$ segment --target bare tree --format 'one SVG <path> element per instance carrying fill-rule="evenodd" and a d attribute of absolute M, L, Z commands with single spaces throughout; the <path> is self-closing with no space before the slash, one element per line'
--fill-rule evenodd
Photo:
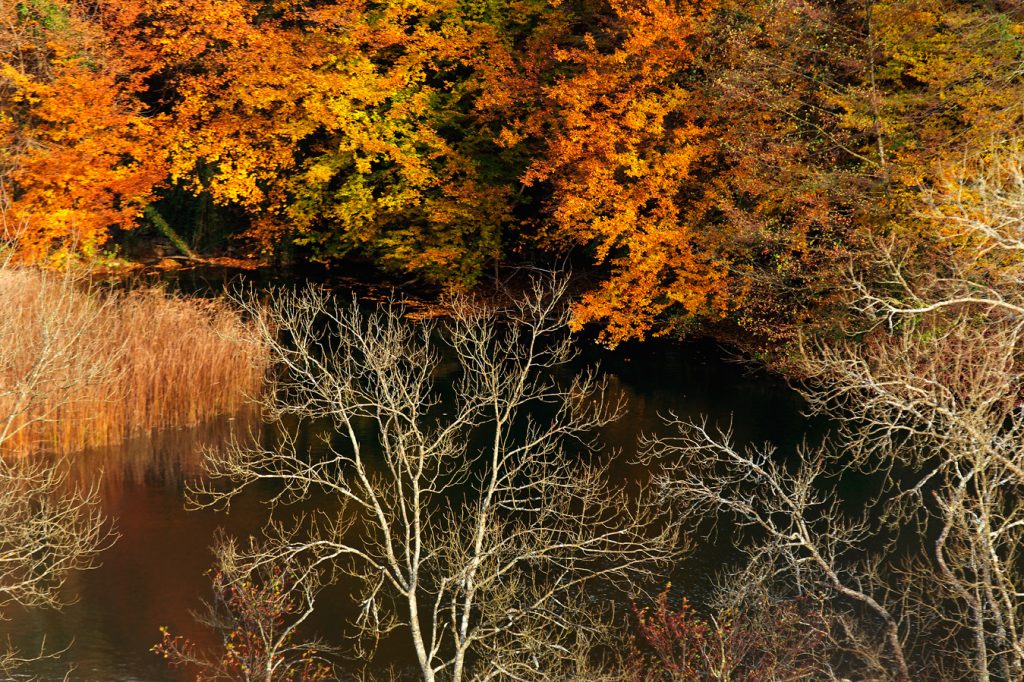
<path fill-rule="evenodd" d="M 561 382 L 555 374 L 576 356 L 565 330 L 568 320 L 564 281 L 540 275 L 525 294 L 500 307 L 459 295 L 450 302 L 451 318 L 443 328 L 403 321 L 400 309 L 382 308 L 365 315 L 355 303 L 342 307 L 320 291 L 277 292 L 267 309 L 248 298 L 243 303 L 257 320 L 279 366 L 280 375 L 264 406 L 269 417 L 329 418 L 344 443 L 319 460 L 297 450 L 291 438 L 275 448 L 239 447 L 209 455 L 206 466 L 213 484 L 197 492 L 200 504 L 226 503 L 245 486 L 268 479 L 284 485 L 275 503 L 307 498 L 314 490 L 328 491 L 346 504 L 337 516 L 319 515 L 304 538 L 278 524 L 269 530 L 267 546 L 247 558 L 250 566 L 302 557 L 311 567 L 354 575 L 362 586 L 359 624 L 369 644 L 396 627 L 404 628 L 423 680 L 519 680 L 566 679 L 569 670 L 582 662 L 602 631 L 590 586 L 604 580 L 633 591 L 678 552 L 678 532 L 643 495 L 610 481 L 607 468 L 594 454 L 593 431 L 619 416 L 623 404 L 591 370 Z M 458 365 L 451 404 L 442 404 L 436 377 L 444 360 Z M 227 491 L 216 482 L 230 480 Z"/>
<path fill-rule="evenodd" d="M 807 354 L 806 370 L 819 381 L 819 389 L 809 393 L 813 409 L 841 418 L 847 432 L 859 445 L 876 444 L 874 451 L 919 473 L 915 483 L 892 498 L 891 507 L 904 520 L 916 515 L 927 520 L 936 540 L 913 577 L 931 587 L 919 591 L 932 594 L 919 602 L 918 616 L 927 612 L 944 624 L 950 641 L 963 645 L 955 659 L 975 679 L 1024 680 L 1024 562 L 1019 552 L 1024 535 L 1024 415 L 1021 410 L 1021 359 L 1024 313 L 1024 150 L 1013 140 L 983 159 L 963 164 L 934 196 L 930 214 L 941 244 L 949 246 L 931 268 L 907 266 L 888 249 L 881 251 L 880 269 L 889 274 L 880 288 L 858 284 L 857 308 L 867 321 L 885 324 L 866 344 L 839 344 Z M 938 608 L 933 598 L 937 592 L 946 597 Z"/>
<path fill-rule="evenodd" d="M 710 429 L 707 424 L 670 417 L 669 424 L 675 430 L 671 436 L 645 438 L 640 458 L 663 466 L 657 481 L 662 494 L 684 509 L 685 517 L 714 520 L 726 516 L 741 529 L 749 529 L 754 540 L 745 549 L 749 557 L 741 578 L 732 586 L 748 584 L 762 591 L 783 582 L 793 593 L 831 601 L 830 616 L 844 627 L 832 633 L 834 648 L 822 647 L 816 666 L 825 676 L 840 649 L 854 667 L 873 676 L 910 681 L 899 614 L 886 605 L 887 587 L 879 581 L 873 566 L 863 560 L 874 532 L 868 519 L 844 515 L 834 490 L 826 481 L 840 455 L 828 447 L 800 449 L 796 465 L 779 457 L 773 447 L 736 447 L 729 430 Z"/>
<path fill-rule="evenodd" d="M 999 313 L 980 317 L 973 311 L 950 305 L 933 319 L 910 320 L 865 342 L 835 344 L 808 356 L 807 367 L 820 383 L 818 389 L 808 393 L 812 407 L 839 420 L 846 451 L 859 464 L 902 473 L 892 477 L 884 502 L 888 518 L 918 528 L 919 539 L 932 538 L 931 546 L 922 544 L 916 566 L 906 568 L 904 575 L 920 598 L 911 607 L 909 618 L 939 621 L 941 637 L 949 645 L 945 653 L 975 679 L 1024 680 L 1024 563 L 1019 551 L 1024 538 L 1024 416 L 1021 412 L 1020 322 Z"/>
<path fill-rule="evenodd" d="M 930 260 L 923 262 L 916 254 L 921 248 L 919 243 L 903 244 L 894 238 L 874 242 L 874 266 L 867 271 L 870 281 L 856 272 L 853 277 L 856 309 L 872 320 L 894 326 L 909 319 L 935 312 L 960 313 L 967 311 L 987 316 L 991 320 L 1019 319 L 1024 312 L 1024 144 L 1019 138 L 996 143 L 991 150 L 983 150 L 947 172 L 941 184 L 928 196 L 929 204 L 920 217 L 929 223 L 936 246 L 929 252 Z"/>
<path fill-rule="evenodd" d="M 674 420 L 675 436 L 648 440 L 647 456 L 665 461 L 662 490 L 679 504 L 702 513 L 728 512 L 742 524 L 757 529 L 749 551 L 753 581 L 783 580 L 799 590 L 826 588 L 834 596 L 836 645 L 865 673 L 906 680 L 912 671 L 926 679 L 1024 680 L 1024 497 L 1024 413 L 1022 409 L 1021 339 L 1024 328 L 1024 168 L 1020 147 L 1010 144 L 992 159 L 954 175 L 948 186 L 934 196 L 931 209 L 937 254 L 926 260 L 882 243 L 870 280 L 854 278 L 853 307 L 860 325 L 854 337 L 803 344 L 798 368 L 808 380 L 804 393 L 813 411 L 830 416 L 837 426 L 833 444 L 801 451 L 787 461 L 769 449 L 735 448 L 727 432 L 714 433 L 703 424 Z M 843 511 L 834 477 L 855 468 L 874 476 L 881 486 L 863 516 Z"/>

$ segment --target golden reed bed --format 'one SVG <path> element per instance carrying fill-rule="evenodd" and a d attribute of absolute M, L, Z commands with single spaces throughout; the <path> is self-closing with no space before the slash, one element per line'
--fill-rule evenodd
<path fill-rule="evenodd" d="M 180 297 L 154 287 L 124 292 L 101 291 L 67 275 L 0 264 L 0 448 L 10 452 L 44 448 L 64 453 L 116 443 L 132 435 L 170 427 L 194 424 L 219 414 L 232 413 L 261 390 L 267 359 L 266 350 L 255 342 L 247 324 L 226 301 Z"/>

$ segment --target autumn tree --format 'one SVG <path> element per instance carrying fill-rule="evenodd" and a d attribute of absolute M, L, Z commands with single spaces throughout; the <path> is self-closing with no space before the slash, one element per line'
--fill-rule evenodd
<path fill-rule="evenodd" d="M 702 98 L 711 128 L 719 133 L 716 162 L 706 170 L 713 205 L 712 221 L 722 222 L 735 244 L 735 272 L 748 294 L 735 318 L 742 327 L 766 339 L 786 339 L 813 326 L 834 324 L 843 314 L 844 273 L 849 259 L 868 261 L 874 253 L 872 238 L 885 234 L 918 244 L 935 239 L 929 224 L 919 218 L 923 190 L 940 183 L 949 159 L 974 155 L 1019 124 L 1021 13 L 1009 3 L 950 3 L 944 0 L 849 3 L 744 0 L 723 3 L 709 44 Z"/>
<path fill-rule="evenodd" d="M 730 0 L 700 5 L 582 4 L 540 23 L 538 31 L 550 46 L 518 62 L 519 90 L 498 86 L 510 116 L 501 140 L 511 148 L 528 148 L 532 163 L 522 179 L 544 203 L 536 246 L 561 251 L 582 247 L 596 277 L 577 311 L 577 323 L 599 322 L 611 342 L 697 321 L 725 320 L 747 333 L 747 344 L 783 342 L 808 325 L 827 324 L 842 313 L 841 285 L 846 262 L 869 252 L 868 235 L 899 232 L 927 241 L 915 213 L 921 188 L 936 181 L 946 156 L 965 152 L 1015 125 L 1020 81 L 1017 39 L 1021 17 L 1012 7 L 921 0 L 914 3 L 834 3 L 811 0 Z"/>
<path fill-rule="evenodd" d="M 776 344 L 792 337 L 794 331 L 834 315 L 836 285 L 851 252 L 857 250 L 857 226 L 863 225 L 864 210 L 877 199 L 874 155 L 865 134 L 845 128 L 835 98 L 862 76 L 864 47 L 857 17 L 842 4 L 799 0 L 772 1 L 732 0 L 720 4 L 713 18 L 699 65 L 698 108 L 714 138 L 714 152 L 698 171 L 706 207 L 700 212 L 707 229 L 716 229 L 729 256 L 734 310 L 731 321 L 741 329 L 748 344 Z"/>
<path fill-rule="evenodd" d="M 596 277 L 577 309 L 576 323 L 599 322 L 611 343 L 699 320 L 712 323 L 729 318 L 763 337 L 784 338 L 791 332 L 772 328 L 806 303 L 808 286 L 824 292 L 847 248 L 850 203 L 838 200 L 858 162 L 839 127 L 840 113 L 824 100 L 851 71 L 839 56 L 828 57 L 829 42 L 859 47 L 854 35 L 842 31 L 834 11 L 799 2 L 647 3 L 639 2 L 576 5 L 540 22 L 536 32 L 545 41 L 518 62 L 519 90 L 503 87 L 516 76 L 499 80 L 497 104 L 510 114 L 500 140 L 511 148 L 527 147 L 532 161 L 522 180 L 543 202 L 534 241 L 538 249 L 583 251 Z"/>
<path fill-rule="evenodd" d="M 5 238 L 18 237 L 20 255 L 31 260 L 61 259 L 76 251 L 95 254 L 108 240 L 113 229 L 133 227 L 166 174 L 159 117 L 151 117 L 139 97 L 151 68 L 149 57 L 118 41 L 124 25 L 134 20 L 131 3 L 122 6 L 66 0 L 27 0 L 5 3 L 0 10 L 0 124 L 3 140 L 0 162 Z"/>
<path fill-rule="evenodd" d="M 161 79 L 172 87 L 176 137 L 170 145 L 171 177 L 195 192 L 206 192 L 221 204 L 241 206 L 252 220 L 248 234 L 267 252 L 300 246 L 317 258 L 336 258 L 352 252 L 373 256 L 382 265 L 447 281 L 473 282 L 485 263 L 500 256 L 500 233 L 506 219 L 505 187 L 493 183 L 482 170 L 478 147 L 482 143 L 470 117 L 476 90 L 472 76 L 494 35 L 487 23 L 459 13 L 461 5 L 451 2 L 369 4 L 361 2 L 266 4 L 247 0 L 216 2 L 197 0 L 179 4 L 155 4 L 138 34 L 160 46 Z"/>
<path fill-rule="evenodd" d="M 608 275 L 576 307 L 576 325 L 598 320 L 607 326 L 608 341 L 615 342 L 647 332 L 660 312 L 677 303 L 690 312 L 719 316 L 728 309 L 727 264 L 714 245 L 715 237 L 702 232 L 697 222 L 684 216 L 682 198 L 692 182 L 695 163 L 708 153 L 705 130 L 693 114 L 693 94 L 685 75 L 693 67 L 695 46 L 710 15 L 703 6 L 655 1 L 611 2 L 593 11 L 583 35 L 562 35 L 551 49 L 551 72 L 536 74 L 537 107 L 502 136 L 507 145 L 529 135 L 544 142 L 522 180 L 527 186 L 543 183 L 550 187 L 550 226 L 541 229 L 539 243 L 543 249 L 584 245 L 592 249 L 594 263 L 605 268 Z"/>
<path fill-rule="evenodd" d="M 1019 104 L 1024 94 L 1024 74 L 1021 70 L 1021 38 L 1024 34 L 1024 11 L 1016 2 L 960 3 L 947 0 L 913 0 L 909 2 L 875 2 L 865 10 L 865 28 L 874 52 L 868 76 L 860 86 L 859 106 L 851 101 L 846 106 L 846 126 L 878 127 L 878 144 L 891 193 L 916 199 L 923 188 L 936 182 L 955 158 L 968 158 L 1015 133 L 1022 120 Z"/>

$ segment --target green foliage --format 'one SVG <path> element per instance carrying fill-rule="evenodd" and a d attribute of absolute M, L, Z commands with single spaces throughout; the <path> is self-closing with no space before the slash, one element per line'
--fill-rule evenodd
<path fill-rule="evenodd" d="M 70 25 L 70 18 L 66 5 L 56 0 L 24 0 L 16 5 L 17 16 L 23 22 L 37 22 L 45 29 L 51 31 L 66 31 Z"/>

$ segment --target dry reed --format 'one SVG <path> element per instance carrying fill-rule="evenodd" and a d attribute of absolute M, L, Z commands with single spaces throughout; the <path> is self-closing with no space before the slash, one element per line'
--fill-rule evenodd
<path fill-rule="evenodd" d="M 117 443 L 132 435 L 171 427 L 195 424 L 219 414 L 234 413 L 261 390 L 268 356 L 237 311 L 223 300 L 206 300 L 173 295 L 161 289 L 147 288 L 124 292 L 102 291 L 68 276 L 0 263 L 0 446 L 5 450 L 50 449 L 62 453 Z"/>

